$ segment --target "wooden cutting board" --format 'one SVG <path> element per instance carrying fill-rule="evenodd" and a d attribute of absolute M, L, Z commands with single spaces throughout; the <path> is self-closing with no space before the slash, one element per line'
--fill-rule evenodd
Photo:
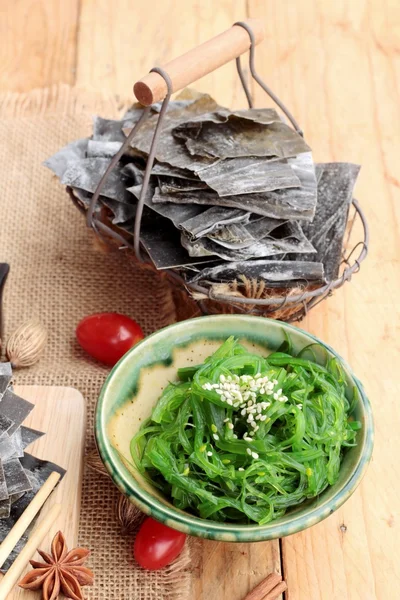
<path fill-rule="evenodd" d="M 83 469 L 84 439 L 86 422 L 85 405 L 83 397 L 78 390 L 68 387 L 42 386 L 16 386 L 16 393 L 25 399 L 35 404 L 35 408 L 23 424 L 47 433 L 27 449 L 29 453 L 39 458 L 51 461 L 63 467 L 67 472 L 62 481 L 50 497 L 43 508 L 38 519 L 37 524 L 53 504 L 58 502 L 62 504 L 62 511 L 40 546 L 45 550 L 49 549 L 51 541 L 56 532 L 60 530 L 64 533 L 69 547 L 75 547 L 77 542 L 80 508 Z M 38 592 L 29 592 L 16 587 L 8 597 L 9 600 L 38 600 Z M 25 572 L 29 570 L 28 565 Z"/>

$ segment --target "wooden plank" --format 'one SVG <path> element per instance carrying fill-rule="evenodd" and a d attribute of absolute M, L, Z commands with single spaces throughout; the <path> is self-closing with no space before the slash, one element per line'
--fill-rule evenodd
<path fill-rule="evenodd" d="M 134 82 L 144 76 L 153 66 L 159 66 L 231 26 L 236 21 L 246 17 L 246 0 L 210 2 L 198 0 L 171 0 L 153 3 L 135 2 L 133 7 L 131 0 L 119 0 L 113 3 L 106 0 L 82 0 L 79 34 L 77 73 L 77 85 L 90 87 L 99 91 L 114 92 L 124 98 L 133 97 L 132 89 Z M 235 66 L 232 62 L 215 73 L 202 78 L 194 87 L 199 90 L 213 94 L 220 103 L 233 106 L 243 106 L 246 101 L 236 74 Z"/>
<path fill-rule="evenodd" d="M 400 327 L 399 304 L 400 284 L 399 257 L 399 183 L 395 168 L 400 150 L 398 40 L 388 34 L 399 21 L 400 14 L 393 3 L 338 2 L 328 3 L 322 1 L 294 4 L 288 0 L 280 2 L 249 0 L 250 16 L 263 18 L 267 29 L 267 41 L 257 54 L 257 66 L 271 86 L 287 103 L 302 125 L 317 160 L 350 160 L 364 165 L 356 192 L 368 217 L 373 242 L 369 258 L 354 279 L 311 313 L 301 326 L 322 338 L 338 350 L 350 363 L 365 386 L 374 407 L 376 439 L 373 461 L 359 489 L 344 507 L 324 522 L 302 533 L 282 540 L 284 574 L 289 586 L 288 600 L 376 599 L 397 597 L 400 573 L 397 557 L 400 550 L 400 541 L 396 531 L 399 504 L 397 492 L 400 414 L 397 398 L 400 387 L 395 365 L 399 364 L 398 332 Z M 258 90 L 256 96 L 258 105 L 271 105 Z"/>
<path fill-rule="evenodd" d="M 85 426 L 85 406 L 83 396 L 75 389 L 66 387 L 40 386 L 18 386 L 15 391 L 24 398 L 35 404 L 34 409 L 23 424 L 47 433 L 28 448 L 29 453 L 40 458 L 54 462 L 67 470 L 66 474 L 43 508 L 36 523 L 40 523 L 46 513 L 54 503 L 62 503 L 62 511 L 42 543 L 41 547 L 46 550 L 50 547 L 51 541 L 57 531 L 61 530 L 64 534 L 70 548 L 77 546 L 83 470 L 83 461 Z M 37 600 L 37 593 L 15 588 L 13 593 L 9 596 L 10 600 Z"/>
<path fill-rule="evenodd" d="M 0 63 L 0 90 L 6 91 L 25 92 L 37 87 L 44 87 L 63 82 L 73 84 L 75 79 L 76 37 L 77 33 L 79 6 L 79 0 L 70 0 L 63 2 L 56 0 L 21 0 L 3 3 L 0 22 L 0 38 L 1 42 Z"/>

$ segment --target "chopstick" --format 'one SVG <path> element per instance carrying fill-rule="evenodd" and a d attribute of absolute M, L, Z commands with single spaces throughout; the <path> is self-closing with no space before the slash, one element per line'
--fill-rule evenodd
<path fill-rule="evenodd" d="M 274 600 L 287 589 L 287 585 L 285 581 L 282 580 L 282 576 L 279 574 L 274 572 L 269 575 L 259 584 L 250 592 L 249 592 L 243 600 Z"/>
<path fill-rule="evenodd" d="M 27 507 L 3 541 L 0 546 L 0 569 L 16 545 L 19 540 L 41 508 L 60 479 L 60 474 L 54 471 L 50 475 L 38 492 Z"/>
<path fill-rule="evenodd" d="M 14 586 L 18 581 L 22 573 L 28 562 L 32 557 L 48 532 L 61 511 L 61 504 L 54 504 L 39 525 L 32 533 L 27 542 L 0 583 L 0 600 L 6 600 L 8 595 Z"/>

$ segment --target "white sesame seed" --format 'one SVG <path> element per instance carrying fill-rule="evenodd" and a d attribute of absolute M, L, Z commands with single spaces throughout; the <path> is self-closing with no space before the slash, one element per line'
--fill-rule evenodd
<path fill-rule="evenodd" d="M 259 426 L 257 424 L 254 429 L 254 432 L 257 432 L 259 430 Z"/>
<path fill-rule="evenodd" d="M 234 426 L 233 423 L 228 423 L 228 428 L 232 430 L 233 428 L 234 430 Z"/>
<path fill-rule="evenodd" d="M 296 405 L 298 407 L 296 408 L 302 409 L 303 405 L 300 403 Z"/>
<path fill-rule="evenodd" d="M 247 412 L 246 408 L 243 408 L 241 411 L 241 416 L 245 416 Z"/>
<path fill-rule="evenodd" d="M 252 440 L 252 438 L 246 434 L 243 436 L 243 440 L 246 441 L 251 442 Z"/>
<path fill-rule="evenodd" d="M 220 376 L 220 380 L 223 384 L 226 380 L 226 377 L 222 374 Z"/>
<path fill-rule="evenodd" d="M 250 448 L 247 448 L 246 450 L 247 454 L 252 455 L 252 452 Z"/>
<path fill-rule="evenodd" d="M 244 471 L 244 468 L 243 467 L 239 467 L 238 470 L 238 471 L 242 471 L 240 472 Z"/>
<path fill-rule="evenodd" d="M 266 415 L 262 415 L 260 419 L 261 421 L 265 421 L 267 417 Z"/>
<path fill-rule="evenodd" d="M 254 379 L 259 379 L 261 377 L 261 373 L 257 373 L 254 377 Z"/>
<path fill-rule="evenodd" d="M 253 414 L 249 413 L 251 414 L 248 415 L 247 422 L 250 422 L 254 420 Z"/>
<path fill-rule="evenodd" d="M 224 420 L 224 424 L 225 423 L 229 422 L 230 419 L 229 418 L 225 418 Z"/>
<path fill-rule="evenodd" d="M 278 384 L 278 381 L 275 379 L 273 379 L 272 382 L 275 386 L 276 385 Z"/>
<path fill-rule="evenodd" d="M 213 455 L 214 454 L 210 451 L 208 451 L 207 453 L 207 457 L 208 455 L 209 457 Z"/>
<path fill-rule="evenodd" d="M 231 398 L 228 398 L 227 400 L 227 404 L 231 406 L 233 405 L 233 402 Z"/>
<path fill-rule="evenodd" d="M 217 394 L 221 395 L 223 394 L 223 390 L 219 389 L 217 389 L 215 390 Z"/>
<path fill-rule="evenodd" d="M 214 433 L 213 436 L 213 437 L 215 440 L 219 440 L 219 438 L 218 434 Z"/>
<path fill-rule="evenodd" d="M 255 431 L 252 431 L 248 434 L 252 437 L 255 435 Z"/>
<path fill-rule="evenodd" d="M 257 414 L 255 418 L 256 420 L 260 420 L 262 416 L 261 414 Z"/>
<path fill-rule="evenodd" d="M 238 436 L 235 434 L 234 433 L 232 437 L 235 439 L 238 439 Z"/>
<path fill-rule="evenodd" d="M 258 459 L 259 458 L 259 454 L 253 451 L 252 453 L 251 451 L 251 455 L 254 459 Z"/>
<path fill-rule="evenodd" d="M 253 428 L 257 427 L 256 423 L 253 421 L 251 422 L 250 423 L 250 424 Z"/>
<path fill-rule="evenodd" d="M 263 386 L 260 390 L 260 394 L 263 395 L 265 394 L 265 389 Z"/>

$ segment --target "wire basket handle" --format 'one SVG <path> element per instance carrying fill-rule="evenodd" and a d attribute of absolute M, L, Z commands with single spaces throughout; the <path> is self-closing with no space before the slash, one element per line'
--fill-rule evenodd
<path fill-rule="evenodd" d="M 182 89 L 241 55 L 249 50 L 251 43 L 247 30 L 235 23 L 231 28 L 164 65 L 163 70 L 169 75 L 172 86 L 172 93 Z M 148 106 L 164 99 L 167 94 L 167 86 L 164 78 L 157 73 L 151 72 L 134 85 L 134 92 L 137 99 L 142 105 Z M 258 19 L 249 19 L 243 22 L 252 32 L 255 46 L 263 40 L 265 35 L 262 21 Z"/>

